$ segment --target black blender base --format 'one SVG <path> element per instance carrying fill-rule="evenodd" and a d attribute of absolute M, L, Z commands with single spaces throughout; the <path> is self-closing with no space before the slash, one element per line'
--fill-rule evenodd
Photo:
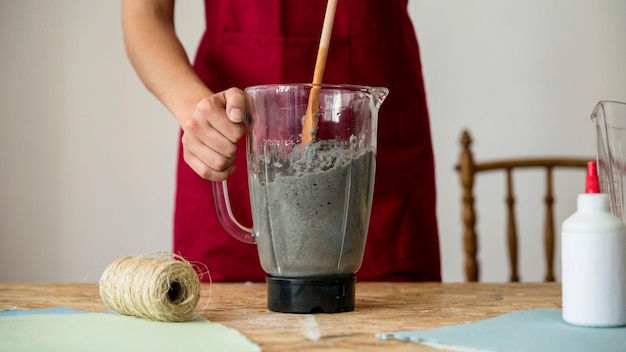
<path fill-rule="evenodd" d="M 311 313 L 333 313 L 354 311 L 355 302 L 355 290 L 356 278 L 353 274 L 348 276 L 317 278 L 289 278 L 268 276 L 266 279 L 268 290 L 268 310 L 276 312 L 309 314 Z"/>

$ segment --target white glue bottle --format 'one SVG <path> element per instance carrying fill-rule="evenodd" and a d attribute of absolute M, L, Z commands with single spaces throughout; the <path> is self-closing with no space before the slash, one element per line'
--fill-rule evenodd
<path fill-rule="evenodd" d="M 577 204 L 577 211 L 562 223 L 561 252 L 562 268 L 562 293 L 563 319 L 570 324 L 593 327 L 612 327 L 626 325 L 626 229 L 624 223 L 610 212 L 608 195 L 600 193 L 596 166 L 595 162 L 588 162 L 586 193 L 578 195 Z"/>

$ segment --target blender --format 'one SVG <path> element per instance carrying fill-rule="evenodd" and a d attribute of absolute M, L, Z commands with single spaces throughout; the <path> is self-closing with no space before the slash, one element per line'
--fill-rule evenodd
<path fill-rule="evenodd" d="M 368 229 L 374 186 L 378 110 L 389 92 L 386 88 L 349 85 L 278 84 L 245 88 L 247 109 L 245 123 L 248 179 L 253 221 L 252 229 L 241 225 L 233 216 L 230 206 L 227 181 L 213 184 L 218 215 L 225 229 L 234 237 L 248 243 L 256 244 L 262 267 L 267 274 L 268 309 L 272 311 L 295 313 L 329 313 L 353 311 L 355 303 L 356 272 L 362 263 Z M 316 114 L 316 139 L 304 144 L 302 137 L 304 120 L 311 91 L 314 87 L 319 95 L 319 110 Z"/>

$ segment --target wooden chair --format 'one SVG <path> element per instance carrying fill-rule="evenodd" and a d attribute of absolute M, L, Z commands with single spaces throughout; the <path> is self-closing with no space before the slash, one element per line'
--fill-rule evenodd
<path fill-rule="evenodd" d="M 543 158 L 537 157 L 521 158 L 483 162 L 475 162 L 471 149 L 472 139 L 468 131 L 464 130 L 461 135 L 460 143 L 462 148 L 456 169 L 459 174 L 462 188 L 462 206 L 463 238 L 465 257 L 465 273 L 467 281 L 479 281 L 479 263 L 477 257 L 477 250 L 476 211 L 474 205 L 474 181 L 478 173 L 495 170 L 504 172 L 506 177 L 507 232 L 508 254 L 510 265 L 510 282 L 519 282 L 518 265 L 517 232 L 515 209 L 515 198 L 513 180 L 513 173 L 515 169 L 526 168 L 537 168 L 544 169 L 546 174 L 544 203 L 545 209 L 545 229 L 544 234 L 546 269 L 545 281 L 554 281 L 554 256 L 555 230 L 553 205 L 554 201 L 553 190 L 553 168 L 578 168 L 585 169 L 588 161 L 596 158 Z M 583 174 L 580 180 L 585 180 Z"/>

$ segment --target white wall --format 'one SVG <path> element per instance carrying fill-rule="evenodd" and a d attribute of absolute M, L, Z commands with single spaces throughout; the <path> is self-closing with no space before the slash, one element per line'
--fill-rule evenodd
<path fill-rule="evenodd" d="M 0 281 L 97 281 L 104 267 L 116 257 L 171 249 L 171 236 L 177 132 L 173 117 L 140 85 L 123 52 L 119 15 L 119 1 L 69 1 L 5 0 L 0 3 Z M 459 186 L 453 167 L 457 160 L 459 130 L 469 126 L 475 137 L 474 151 L 481 159 L 519 154 L 594 154 L 593 126 L 587 117 L 599 99 L 626 100 L 626 3 L 620 0 L 585 1 L 414 0 L 409 3 L 420 41 L 434 138 L 439 200 L 438 209 L 445 281 L 463 281 L 462 267 Z M 482 255 L 493 258 L 483 262 L 485 280 L 506 281 L 506 269 L 495 261 L 504 247 L 501 197 L 494 194 L 503 188 L 502 182 L 494 177 L 479 182 L 478 187 L 491 193 L 478 199 L 479 207 L 492 199 L 496 204 L 479 214 L 482 234 L 495 237 L 481 242 Z M 178 1 L 177 25 L 181 36 L 192 57 L 202 26 L 202 1 Z M 575 197 L 584 182 L 578 175 L 564 174 L 567 183 L 559 188 L 558 224 L 574 210 Z M 520 222 L 543 213 L 536 200 L 519 200 Z M 524 263 L 522 273 L 527 280 L 541 280 L 541 261 L 539 257 Z M 538 238 L 543 224 L 530 221 L 520 231 Z M 520 197 L 540 180 L 541 176 L 521 175 L 519 180 L 529 183 L 520 190 Z M 523 254 L 541 240 L 522 239 Z"/>

